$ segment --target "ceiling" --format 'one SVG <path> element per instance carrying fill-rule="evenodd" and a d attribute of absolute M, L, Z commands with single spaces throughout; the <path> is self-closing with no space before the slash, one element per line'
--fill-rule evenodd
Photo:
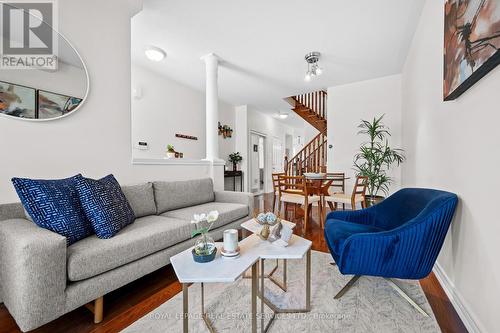
<path fill-rule="evenodd" d="M 205 81 L 204 63 L 200 60 L 201 56 L 213 52 L 222 59 L 219 75 L 219 94 L 221 99 L 234 105 L 252 105 L 260 111 L 274 115 L 281 111 L 289 111 L 289 105 L 283 101 L 284 97 L 338 85 L 400 73 L 425 0 L 360 0 L 356 1 L 334 0 L 211 0 L 144 0 L 143 10 L 132 19 L 132 61 L 195 89 L 204 91 Z M 322 75 L 308 83 L 303 80 L 307 67 L 303 56 L 310 51 L 319 51 L 322 55 L 320 63 L 324 70 Z M 148 45 L 159 46 L 167 52 L 167 58 L 159 63 L 148 61 L 143 52 Z M 292 124 L 296 119 L 291 117 L 286 121 Z"/>

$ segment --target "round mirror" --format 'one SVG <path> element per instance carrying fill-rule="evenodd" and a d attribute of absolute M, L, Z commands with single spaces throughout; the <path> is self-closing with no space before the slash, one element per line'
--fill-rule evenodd
<path fill-rule="evenodd" d="M 32 35 L 28 38 L 24 38 L 23 29 L 4 31 L 2 45 L 12 46 L 11 51 L 17 48 L 26 54 L 19 54 L 7 55 L 4 47 L 0 67 L 0 116 L 31 121 L 42 121 L 58 119 L 72 114 L 80 108 L 88 94 L 89 84 L 88 72 L 82 58 L 66 38 L 56 31 L 48 24 L 25 11 L 25 15 L 29 15 L 30 26 L 36 26 L 41 31 L 46 30 L 53 36 L 49 43 L 42 38 L 49 35 L 40 33 L 41 38 L 34 43 Z M 50 53 L 44 54 L 30 53 L 29 46 L 23 45 L 24 42 L 35 44 L 40 50 L 40 45 L 51 45 Z M 16 18 L 14 11 L 23 9 L 13 8 L 11 20 Z"/>

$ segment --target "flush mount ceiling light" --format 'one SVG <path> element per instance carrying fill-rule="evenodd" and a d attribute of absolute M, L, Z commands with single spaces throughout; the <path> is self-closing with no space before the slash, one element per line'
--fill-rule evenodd
<path fill-rule="evenodd" d="M 278 118 L 283 119 L 287 119 L 289 115 L 286 113 L 279 112 L 278 117 Z"/>
<path fill-rule="evenodd" d="M 321 55 L 320 52 L 311 52 L 305 55 L 305 59 L 307 63 L 308 68 L 306 73 L 304 79 L 307 82 L 311 81 L 311 80 L 314 76 L 318 76 L 322 74 L 323 70 L 322 69 L 319 65 L 319 59 Z"/>
<path fill-rule="evenodd" d="M 145 54 L 148 59 L 158 62 L 162 60 L 166 57 L 166 52 L 162 49 L 158 47 L 154 46 L 150 46 L 145 50 Z"/>

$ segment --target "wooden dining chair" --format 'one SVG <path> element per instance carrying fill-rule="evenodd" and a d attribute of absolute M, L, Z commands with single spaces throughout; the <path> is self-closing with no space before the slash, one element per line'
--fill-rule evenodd
<path fill-rule="evenodd" d="M 345 193 L 345 173 L 341 172 L 335 172 L 333 173 L 327 173 L 327 177 L 333 179 L 331 182 L 328 193 L 332 195 L 335 194 L 341 194 Z M 333 204 L 332 202 L 328 202 L 329 205 L 331 210 L 334 210 Z M 345 210 L 345 205 L 343 202 L 343 210 Z"/>
<path fill-rule="evenodd" d="M 366 208 L 366 204 L 365 200 L 368 178 L 364 176 L 358 176 L 356 179 L 353 190 L 351 195 L 343 193 L 338 193 L 327 196 L 324 197 L 325 202 L 329 203 L 333 203 L 334 207 L 332 208 L 337 211 L 337 204 L 341 203 L 344 204 L 351 204 L 352 210 L 356 210 L 356 204 L 360 203 L 362 208 Z"/>
<path fill-rule="evenodd" d="M 280 177 L 284 176 L 287 174 L 283 172 L 284 173 L 272 173 L 273 193 L 273 205 L 272 212 L 275 213 L 276 209 L 276 203 L 278 200 L 278 205 L 280 205 L 281 204 L 279 198 L 280 193 L 279 192 L 279 187 Z"/>
<path fill-rule="evenodd" d="M 322 203 L 320 195 L 314 191 L 314 187 L 311 186 L 304 176 L 281 176 L 279 183 L 279 194 L 280 202 L 282 202 L 284 207 L 284 218 L 288 220 L 288 209 L 290 204 L 294 204 L 294 212 L 297 212 L 297 205 L 303 206 L 304 215 L 303 234 L 306 233 L 308 221 L 311 215 L 313 203 L 318 203 L 320 214 L 322 214 Z M 281 214 L 281 205 L 280 203 L 278 214 Z"/>

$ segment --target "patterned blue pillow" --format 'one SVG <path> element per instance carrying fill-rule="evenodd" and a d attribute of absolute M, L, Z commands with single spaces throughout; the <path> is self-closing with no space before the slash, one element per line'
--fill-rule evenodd
<path fill-rule="evenodd" d="M 67 244 L 70 245 L 94 233 L 89 222 L 86 218 L 78 197 L 76 189 L 76 179 L 82 175 L 78 175 L 67 179 L 53 180 L 39 180 L 20 178 L 13 178 L 12 181 L 18 195 L 25 209 L 35 224 L 41 227 L 57 233 L 67 238 Z"/>
<path fill-rule="evenodd" d="M 110 238 L 117 234 L 124 227 L 134 222 L 135 218 L 134 213 L 119 184 L 113 175 L 109 175 L 99 180 L 95 180 L 82 177 L 77 177 L 77 191 L 85 214 L 97 236 L 104 239 Z"/>

